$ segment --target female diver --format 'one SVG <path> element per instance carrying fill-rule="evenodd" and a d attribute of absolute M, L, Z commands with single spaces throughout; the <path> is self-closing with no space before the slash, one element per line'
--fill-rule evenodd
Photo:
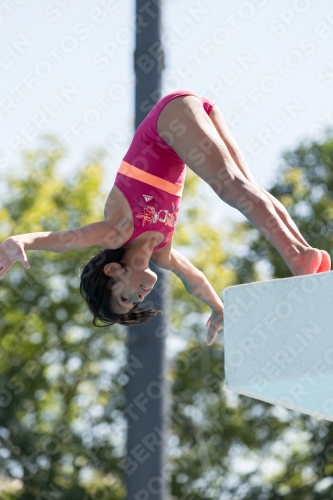
<path fill-rule="evenodd" d="M 153 309 L 140 309 L 139 305 L 154 287 L 158 276 L 148 268 L 150 260 L 160 267 L 174 272 L 183 282 L 188 292 L 199 298 L 213 309 L 207 324 L 207 344 L 212 345 L 218 332 L 223 326 L 223 304 L 202 272 L 197 269 L 182 255 L 172 247 L 172 240 L 179 214 L 186 165 L 211 186 L 222 200 L 242 213 L 274 246 L 295 276 L 329 271 L 331 263 L 327 252 L 311 247 L 304 239 L 283 205 L 255 181 L 241 152 L 221 112 L 210 100 L 185 90 L 169 93 L 154 106 L 138 128 L 118 171 L 114 185 L 107 199 L 105 207 L 105 220 L 67 231 L 31 233 L 9 237 L 0 246 L 0 279 L 16 261 L 20 261 L 26 268 L 30 267 L 24 250 L 42 250 L 60 252 L 94 246 L 103 248 L 85 266 L 82 272 L 80 290 L 94 316 L 94 326 L 98 319 L 105 326 L 118 322 L 126 325 L 141 324 L 160 311 Z"/>

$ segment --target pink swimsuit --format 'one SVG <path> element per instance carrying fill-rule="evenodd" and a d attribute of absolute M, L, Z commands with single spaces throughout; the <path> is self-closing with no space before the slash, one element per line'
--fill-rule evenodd
<path fill-rule="evenodd" d="M 204 109 L 208 115 L 214 105 L 209 99 L 198 96 L 192 92 L 184 90 L 178 90 L 167 95 L 155 105 L 137 129 L 129 149 L 124 157 L 116 177 L 114 184 L 125 196 L 132 210 L 134 225 L 132 236 L 126 241 L 124 245 L 146 231 L 157 231 L 163 233 L 165 237 L 164 241 L 159 245 L 154 247 L 154 251 L 166 245 L 172 238 L 179 214 L 182 192 L 185 180 L 186 168 L 185 164 L 175 152 L 159 134 L 157 128 L 157 119 L 165 105 L 173 99 L 183 95 L 192 95 L 198 97 L 202 103 Z M 172 138 L 173 134 L 181 133 L 182 126 L 177 119 L 170 123 L 169 131 L 162 134 L 167 140 Z"/>

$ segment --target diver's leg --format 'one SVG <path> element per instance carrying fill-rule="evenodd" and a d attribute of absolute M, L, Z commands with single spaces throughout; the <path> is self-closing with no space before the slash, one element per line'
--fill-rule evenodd
<path fill-rule="evenodd" d="M 170 130 L 171 121 L 177 119 L 183 126 L 184 133 L 180 135 L 175 134 L 170 144 L 173 149 L 192 170 L 210 185 L 220 198 L 231 206 L 238 209 L 274 246 L 291 270 L 294 275 L 299 275 L 315 273 L 318 269 L 322 260 L 321 252 L 308 246 L 297 239 L 278 215 L 271 200 L 257 185 L 250 182 L 234 161 L 212 122 L 205 112 L 199 99 L 194 96 L 182 96 L 171 101 L 165 106 L 159 116 L 157 124 L 158 132 L 163 136 L 163 131 Z"/>
<path fill-rule="evenodd" d="M 256 185 L 271 201 L 279 217 L 298 241 L 304 245 L 310 247 L 308 243 L 304 238 L 283 204 L 256 182 L 251 173 L 246 160 L 239 147 L 226 121 L 218 107 L 214 106 L 211 111 L 209 117 L 213 123 L 218 133 L 227 147 L 230 154 L 235 163 L 248 180 L 254 185 Z M 321 249 L 322 257 L 322 262 L 317 272 L 322 272 L 329 271 L 331 267 L 331 262 L 330 255 L 325 251 Z"/>
<path fill-rule="evenodd" d="M 305 246 L 310 246 L 303 237 L 295 223 L 292 219 L 284 206 L 272 195 L 256 182 L 251 173 L 245 158 L 231 132 L 229 127 L 220 110 L 215 106 L 214 106 L 209 116 L 213 123 L 218 133 L 227 147 L 230 154 L 235 163 L 248 180 L 254 185 L 256 185 L 271 201 L 278 215 L 294 236 L 297 239 Z"/>

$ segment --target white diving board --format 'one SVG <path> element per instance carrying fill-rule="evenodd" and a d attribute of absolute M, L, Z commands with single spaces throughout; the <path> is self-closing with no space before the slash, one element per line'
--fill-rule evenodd
<path fill-rule="evenodd" d="M 327 420 L 333 421 L 333 271 L 322 273 L 239 285 L 226 288 L 223 293 L 225 310 L 224 327 L 225 363 L 225 379 L 227 389 L 263 401 Z"/>

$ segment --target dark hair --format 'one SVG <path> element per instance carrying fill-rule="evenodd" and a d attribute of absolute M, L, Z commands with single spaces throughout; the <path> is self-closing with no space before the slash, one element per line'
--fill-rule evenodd
<path fill-rule="evenodd" d="M 117 323 L 129 326 L 146 322 L 153 316 L 163 312 L 152 308 L 148 309 L 140 309 L 137 303 L 127 314 L 118 314 L 110 311 L 111 290 L 115 280 L 104 273 L 103 269 L 106 264 L 114 262 L 118 262 L 123 267 L 125 264 L 121 261 L 125 253 L 125 248 L 120 248 L 115 250 L 109 249 L 105 249 L 100 251 L 87 262 L 83 269 L 81 274 L 80 291 L 94 317 L 93 322 L 94 326 L 99 327 L 105 327 Z M 96 320 L 100 320 L 103 324 L 98 324 Z"/>

